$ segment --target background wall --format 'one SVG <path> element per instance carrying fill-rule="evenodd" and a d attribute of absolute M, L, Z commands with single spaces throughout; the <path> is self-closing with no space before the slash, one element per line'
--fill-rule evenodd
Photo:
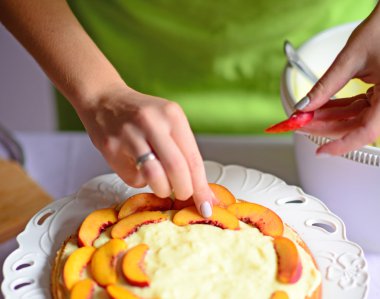
<path fill-rule="evenodd" d="M 27 52 L 4 27 L 0 22 L 0 123 L 12 130 L 23 131 L 52 131 L 56 128 L 55 121 L 55 113 L 53 95 L 51 84 L 37 64 Z"/>

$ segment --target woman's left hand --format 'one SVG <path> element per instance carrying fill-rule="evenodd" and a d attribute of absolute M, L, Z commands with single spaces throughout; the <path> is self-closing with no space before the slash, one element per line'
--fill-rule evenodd
<path fill-rule="evenodd" d="M 334 140 L 318 148 L 317 154 L 341 155 L 371 143 L 380 135 L 380 10 L 380 6 L 378 5 L 369 17 L 354 30 L 347 43 L 325 74 L 311 90 L 305 98 L 295 105 L 296 109 L 304 111 L 314 111 L 314 119 L 309 124 L 302 128 L 302 131 L 316 135 L 331 137 Z M 362 94 L 349 98 L 330 100 L 333 95 L 338 91 L 352 78 L 357 78 L 374 85 L 366 94 Z"/>

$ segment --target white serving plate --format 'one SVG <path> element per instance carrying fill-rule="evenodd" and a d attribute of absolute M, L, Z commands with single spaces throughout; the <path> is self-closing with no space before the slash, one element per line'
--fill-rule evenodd
<path fill-rule="evenodd" d="M 359 246 L 347 240 L 344 225 L 341 219 L 331 213 L 321 201 L 304 193 L 300 188 L 288 185 L 283 181 L 272 175 L 255 170 L 233 165 L 224 166 L 214 162 L 205 162 L 207 175 L 209 182 L 216 182 L 224 185 L 233 192 L 236 197 L 264 205 L 272 209 L 280 215 L 285 222 L 294 228 L 308 245 L 316 259 L 323 278 L 323 299 L 366 299 L 369 283 L 369 277 L 367 265 L 363 252 Z M 49 205 L 34 216 L 29 222 L 24 231 L 17 238 L 19 248 L 9 255 L 3 266 L 4 278 L 1 288 L 6 299 L 43 299 L 50 298 L 50 274 L 55 255 L 64 240 L 76 230 L 81 222 L 92 210 L 107 207 L 136 193 L 150 191 L 146 188 L 137 189 L 126 186 L 116 174 L 110 174 L 97 177 L 91 180 L 80 189 L 77 194 L 59 200 Z M 328 230 L 314 224 L 318 223 L 327 226 Z"/>

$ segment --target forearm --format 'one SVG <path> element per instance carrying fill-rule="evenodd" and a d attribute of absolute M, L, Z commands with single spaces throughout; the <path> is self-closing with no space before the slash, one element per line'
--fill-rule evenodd
<path fill-rule="evenodd" d="M 124 84 L 117 72 L 83 29 L 64 0 L 2 0 L 0 4 L 0 19 L 7 28 L 23 45 L 37 61 L 60 91 L 65 95 L 77 110 L 94 104 L 95 99 L 100 98 L 103 93 L 117 85 Z"/>

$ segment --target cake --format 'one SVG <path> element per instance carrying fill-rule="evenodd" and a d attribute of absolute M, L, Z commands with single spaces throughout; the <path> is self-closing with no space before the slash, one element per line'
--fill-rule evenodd
<path fill-rule="evenodd" d="M 213 216 L 208 219 L 202 218 L 197 212 L 192 200 L 182 201 L 156 197 L 153 193 L 142 193 L 131 196 L 120 207 L 111 207 L 94 211 L 84 219 L 76 234 L 68 237 L 57 253 L 52 272 L 51 291 L 53 299 L 73 298 L 156 299 L 238 298 L 273 299 L 321 299 L 321 276 L 311 252 L 295 230 L 286 225 L 275 212 L 264 206 L 235 199 L 234 195 L 223 186 L 209 183 L 218 201 L 213 208 Z"/>

